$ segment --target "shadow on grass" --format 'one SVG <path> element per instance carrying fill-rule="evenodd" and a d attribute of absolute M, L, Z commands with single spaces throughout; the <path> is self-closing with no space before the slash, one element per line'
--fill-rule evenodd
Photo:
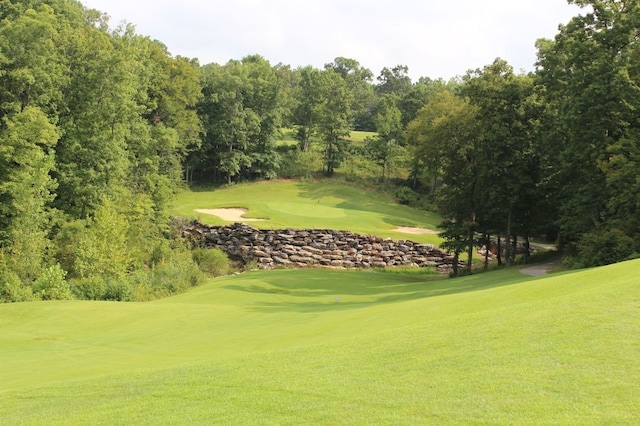
<path fill-rule="evenodd" d="M 258 279 L 247 278 L 242 281 L 246 284 L 231 284 L 224 287 L 228 290 L 261 294 L 265 294 L 265 299 L 249 308 L 259 312 L 280 312 L 284 311 L 315 312 L 356 309 L 381 304 L 393 303 L 483 290 L 526 282 L 534 277 L 525 277 L 517 271 L 501 271 L 488 274 L 480 274 L 454 279 L 449 279 L 430 276 L 422 276 L 384 273 L 368 271 L 339 271 L 298 270 L 294 271 L 281 271 L 261 272 Z"/>
<path fill-rule="evenodd" d="M 374 213 L 380 215 L 380 219 L 391 226 L 415 226 L 422 225 L 426 222 L 430 223 L 429 227 L 434 227 L 440 220 L 432 213 L 409 210 L 406 206 L 402 206 L 395 202 L 386 194 L 343 183 L 333 185 L 326 182 L 298 182 L 296 185 L 299 190 L 298 197 L 320 202 L 323 197 L 330 197 L 341 200 L 331 206 L 348 211 Z"/>

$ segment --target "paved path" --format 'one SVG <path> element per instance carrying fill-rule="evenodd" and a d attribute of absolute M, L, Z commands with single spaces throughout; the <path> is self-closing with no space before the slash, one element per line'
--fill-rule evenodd
<path fill-rule="evenodd" d="M 558 259 L 548 263 L 531 266 L 520 269 L 521 273 L 532 276 L 540 276 L 544 275 L 548 273 L 548 271 L 561 264 L 561 260 Z"/>

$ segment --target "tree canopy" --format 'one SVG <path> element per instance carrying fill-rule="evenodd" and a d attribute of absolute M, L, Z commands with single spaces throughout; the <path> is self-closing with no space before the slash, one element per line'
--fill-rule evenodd
<path fill-rule="evenodd" d="M 438 210 L 443 216 L 443 246 L 471 260 L 476 246 L 500 245 L 498 261 L 513 264 L 522 243 L 528 250 L 529 238 L 542 235 L 555 240 L 574 266 L 600 265 L 636 256 L 640 253 L 640 52 L 638 41 L 640 6 L 634 1 L 604 0 L 569 0 L 583 10 L 559 30 L 554 40 L 539 39 L 536 72 L 520 75 L 502 58 L 450 81 L 421 78 L 413 83 L 404 64 L 383 68 L 377 76 L 354 58 L 336 57 L 321 69 L 274 64 L 257 54 L 219 64 L 201 64 L 195 59 L 172 56 L 161 42 L 138 34 L 132 24 L 112 28 L 106 15 L 75 0 L 24 0 L 0 2 L 0 300 L 70 297 L 140 300 L 177 291 L 165 278 L 189 287 L 201 279 L 189 254 L 171 227 L 167 210 L 174 194 L 190 183 L 224 184 L 283 176 L 308 177 L 319 171 L 331 177 L 350 167 L 353 174 L 370 175 L 376 184 L 395 186 L 404 199 Z M 364 143 L 350 137 L 354 131 L 372 131 Z M 292 144 L 281 142 L 292 134 Z"/>

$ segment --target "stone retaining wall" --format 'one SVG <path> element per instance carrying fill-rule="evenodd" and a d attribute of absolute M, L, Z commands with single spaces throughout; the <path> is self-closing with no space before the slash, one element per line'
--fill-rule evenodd
<path fill-rule="evenodd" d="M 383 239 L 375 236 L 361 235 L 352 232 L 323 229 L 312 229 L 296 230 L 292 229 L 270 230 L 258 229 L 242 223 L 225 226 L 208 226 L 200 223 L 196 223 L 183 229 L 183 235 L 199 245 L 206 247 L 218 247 L 231 257 L 242 259 L 245 263 L 255 259 L 261 269 L 272 269 L 276 267 L 296 267 L 301 268 L 312 267 L 361 268 L 378 268 L 404 266 L 425 267 L 432 267 L 441 272 L 449 272 L 452 268 L 453 257 L 430 244 L 422 244 L 406 240 Z"/>

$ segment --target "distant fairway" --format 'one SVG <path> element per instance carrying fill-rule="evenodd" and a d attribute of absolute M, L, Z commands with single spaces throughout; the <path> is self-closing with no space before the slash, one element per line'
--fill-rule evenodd
<path fill-rule="evenodd" d="M 408 226 L 435 229 L 441 220 L 438 215 L 399 204 L 387 195 L 346 184 L 327 182 L 276 181 L 234 186 L 209 191 L 187 192 L 180 194 L 174 204 L 174 214 L 186 217 L 197 217 L 205 224 L 226 224 L 230 223 L 212 215 L 197 213 L 196 209 L 209 209 L 225 207 L 243 207 L 248 209 L 245 217 L 268 219 L 263 222 L 251 222 L 252 226 L 263 228 L 321 228 L 340 229 L 398 239 L 408 239 L 419 242 L 439 243 L 439 237 L 435 235 L 421 235 L 393 232 L 399 226 Z"/>
<path fill-rule="evenodd" d="M 451 280 L 434 280 L 427 277 L 357 271 L 297 270 L 255 272 L 216 280 L 179 296 L 148 303 L 118 303 L 77 301 L 0 304 L 0 424 L 354 424 L 636 424 L 640 416 L 640 295 L 639 260 L 611 266 L 542 278 L 527 277 L 512 269 Z"/>

